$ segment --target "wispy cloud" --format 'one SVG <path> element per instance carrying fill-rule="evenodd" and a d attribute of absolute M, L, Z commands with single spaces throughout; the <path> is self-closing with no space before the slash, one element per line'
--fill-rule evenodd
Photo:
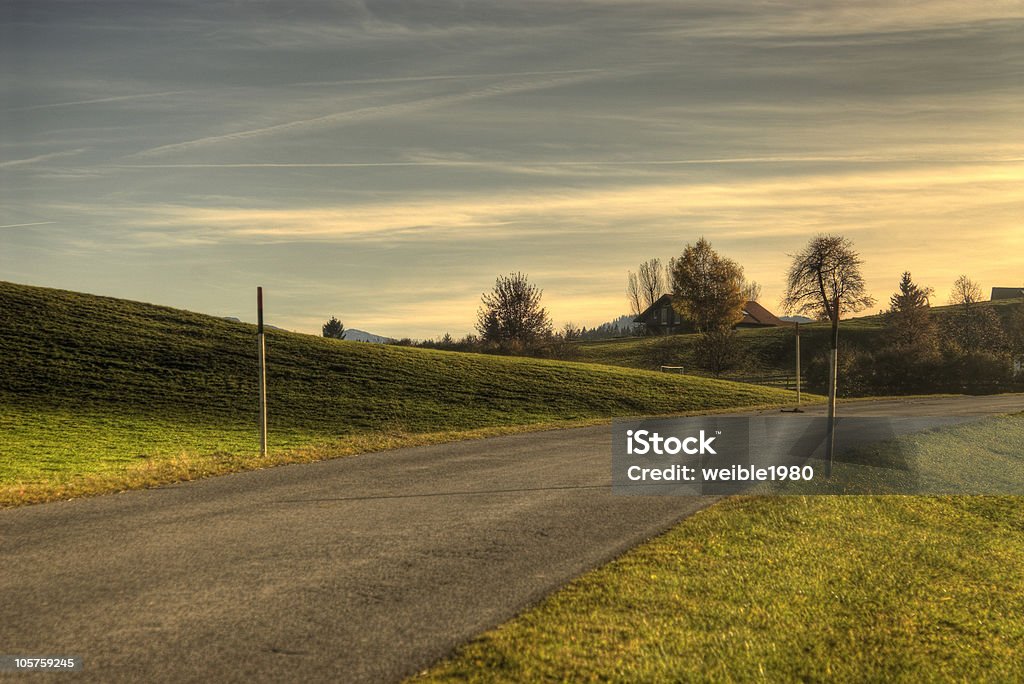
<path fill-rule="evenodd" d="M 78 149 L 42 154 L 27 158 L 2 161 L 0 161 L 0 168 L 7 168 L 34 164 L 52 159 L 71 156 L 84 152 L 87 148 L 78 148 Z"/>
<path fill-rule="evenodd" d="M 12 224 L 0 225 L 0 228 L 10 228 L 29 227 L 34 226 L 47 225 L 57 223 L 54 221 L 45 221 L 41 222 L 34 222 L 26 223 Z"/>
<path fill-rule="evenodd" d="M 335 80 L 299 82 L 287 85 L 295 87 L 317 87 L 343 85 L 356 85 L 402 83 L 459 80 L 471 80 L 485 78 L 506 78 L 528 76 L 544 76 L 578 74 L 590 74 L 603 72 L 603 69 L 593 68 L 584 68 L 580 69 L 559 69 L 553 70 L 474 73 L 470 72 L 451 74 L 434 74 Z"/>
<path fill-rule="evenodd" d="M 681 222 L 692 222 L 725 238 L 798 235 L 839 228 L 861 231 L 867 226 L 899 220 L 919 219 L 922 214 L 949 214 L 1024 203 L 1018 189 L 1024 181 L 1024 163 L 1003 163 L 871 170 L 820 175 L 806 175 L 735 182 L 707 182 L 538 192 L 525 191 L 479 196 L 461 194 L 437 198 L 378 203 L 296 208 L 265 208 L 153 205 L 130 208 L 133 223 L 151 228 L 200 227 L 224 239 L 402 239 L 416 235 L 433 239 L 495 238 L 547 231 L 554 225 L 561 231 L 590 233 L 619 232 L 626 225 L 647 225 L 657 232 Z"/>
<path fill-rule="evenodd" d="M 9 108 L 4 111 L 10 112 L 27 111 L 107 103 L 149 99 L 185 94 L 194 92 L 189 90 L 177 90 L 149 93 L 127 94 L 125 95 L 49 103 Z"/>
<path fill-rule="evenodd" d="M 566 75 L 537 79 L 504 81 L 460 93 L 425 97 L 402 102 L 364 107 L 312 117 L 293 120 L 262 127 L 236 131 L 153 147 L 128 156 L 127 158 L 146 157 L 278 134 L 311 129 L 329 127 L 333 128 L 365 121 L 412 114 L 423 111 L 481 99 L 558 87 L 595 79 L 607 74 L 603 71 L 587 71 Z"/>
<path fill-rule="evenodd" d="M 943 157 L 929 158 L 917 149 L 907 155 L 776 155 L 772 156 L 683 159 L 559 160 L 514 161 L 450 159 L 366 162 L 255 162 L 111 164 L 111 168 L 140 169 L 205 169 L 342 168 L 434 167 L 496 169 L 507 168 L 520 169 L 542 169 L 548 167 L 608 167 L 775 164 L 883 164 L 887 163 L 904 164 L 909 162 L 956 163 L 1024 163 L 1024 157 L 1011 154 L 950 156 L 945 148 Z"/>
<path fill-rule="evenodd" d="M 772 304 L 786 257 L 818 230 L 848 234 L 866 257 L 869 282 L 881 302 L 903 269 L 942 291 L 962 269 L 977 279 L 1018 281 L 1024 240 L 1024 138 L 1020 137 L 1023 6 L 1019 0 L 966 3 L 961 0 L 819 0 L 653 0 L 352 2 L 212 3 L 193 13 L 163 3 L 88 4 L 39 0 L 21 7 L 0 61 L 0 88 L 10 95 L 0 107 L 0 199 L 7 228 L 0 260 L 3 271 L 78 290 L 106 282 L 109 295 L 192 291 L 189 308 L 223 311 L 225 294 L 258 277 L 292 284 L 288 306 L 315 326 L 317 312 L 343 301 L 346 323 L 399 335 L 466 331 L 481 290 L 508 268 L 535 275 L 552 310 L 591 324 L 623 311 L 622 275 L 644 258 L 673 255 L 702 234 L 762 283 Z M 450 294 L 431 291 L 443 265 Z"/>

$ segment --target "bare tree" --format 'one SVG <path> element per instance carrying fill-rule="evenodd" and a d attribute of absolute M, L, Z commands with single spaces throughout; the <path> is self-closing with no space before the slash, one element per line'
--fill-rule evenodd
<path fill-rule="evenodd" d="M 583 329 L 577 326 L 572 321 L 565 323 L 561 331 L 561 336 L 564 342 L 569 342 L 578 341 L 582 335 Z"/>
<path fill-rule="evenodd" d="M 874 299 L 868 295 L 861 269 L 863 262 L 850 241 L 843 236 L 820 234 L 808 243 L 805 248 L 795 255 L 787 276 L 787 289 L 783 304 L 787 312 L 808 313 L 831 322 L 829 387 L 827 440 L 826 444 L 829 475 L 833 456 L 838 354 L 838 338 L 839 322 L 842 315 L 862 310 L 874 304 Z"/>
<path fill-rule="evenodd" d="M 965 275 L 961 275 L 955 282 L 950 296 L 949 303 L 956 305 L 962 305 L 966 308 L 975 303 L 981 301 L 982 296 L 980 286 Z"/>
<path fill-rule="evenodd" d="M 637 317 L 646 308 L 642 306 L 642 297 L 638 278 L 636 273 L 629 271 L 627 278 L 627 284 L 626 293 L 633 313 Z"/>
<path fill-rule="evenodd" d="M 642 297 L 642 301 L 645 309 L 651 306 L 665 294 L 667 290 L 663 267 L 659 258 L 653 258 L 640 264 L 638 271 L 639 286 Z"/>
<path fill-rule="evenodd" d="M 757 301 L 760 299 L 762 292 L 762 286 L 756 281 L 743 278 L 741 285 L 741 291 L 746 301 Z"/>
<path fill-rule="evenodd" d="M 484 341 L 502 344 L 523 345 L 531 344 L 550 335 L 552 330 L 552 325 L 546 309 L 540 306 L 542 291 L 528 281 L 527 276 L 521 273 L 514 273 L 507 276 L 499 276 L 492 291 L 483 294 L 476 327 Z"/>
<path fill-rule="evenodd" d="M 982 293 L 980 285 L 973 281 L 967 275 L 962 275 L 955 281 L 950 297 L 950 303 L 957 306 L 956 310 L 942 319 L 942 332 L 943 342 L 946 348 L 958 354 L 970 353 L 982 350 L 995 351 L 1005 348 L 1008 343 L 998 316 L 989 306 L 981 305 Z"/>

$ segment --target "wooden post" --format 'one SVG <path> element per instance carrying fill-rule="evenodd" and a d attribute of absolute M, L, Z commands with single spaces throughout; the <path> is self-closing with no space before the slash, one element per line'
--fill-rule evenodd
<path fill-rule="evenodd" d="M 262 287 L 257 287 L 258 320 L 258 332 L 257 336 L 258 352 L 259 413 L 260 456 L 267 456 L 267 425 L 265 347 L 263 315 L 263 294 Z"/>

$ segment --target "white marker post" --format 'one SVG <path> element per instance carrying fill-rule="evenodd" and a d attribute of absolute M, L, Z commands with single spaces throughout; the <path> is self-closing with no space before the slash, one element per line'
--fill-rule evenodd
<path fill-rule="evenodd" d="M 257 287 L 258 320 L 258 332 L 257 336 L 258 352 L 259 412 L 260 456 L 267 456 L 267 419 L 265 349 L 263 314 L 263 294 L 262 287 Z"/>

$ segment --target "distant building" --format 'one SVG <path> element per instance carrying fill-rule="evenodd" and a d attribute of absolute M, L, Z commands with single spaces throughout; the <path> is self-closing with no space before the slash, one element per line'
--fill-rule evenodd
<path fill-rule="evenodd" d="M 634 319 L 635 323 L 643 324 L 649 334 L 673 334 L 687 332 L 693 332 L 693 326 L 691 322 L 682 318 L 678 312 L 672 307 L 671 295 L 665 294 Z"/>
<path fill-rule="evenodd" d="M 652 334 L 673 334 L 695 332 L 692 322 L 683 318 L 672 306 L 671 295 L 665 294 L 634 319 L 635 323 L 643 324 L 648 332 Z M 742 320 L 734 326 L 738 328 L 750 328 L 775 327 L 787 324 L 755 301 L 749 301 L 744 304 Z"/>
<path fill-rule="evenodd" d="M 992 287 L 991 301 L 1020 298 L 1024 298 L 1024 287 Z"/>
<path fill-rule="evenodd" d="M 747 301 L 744 306 L 742 320 L 734 327 L 741 328 L 775 327 L 787 324 L 756 301 Z"/>

